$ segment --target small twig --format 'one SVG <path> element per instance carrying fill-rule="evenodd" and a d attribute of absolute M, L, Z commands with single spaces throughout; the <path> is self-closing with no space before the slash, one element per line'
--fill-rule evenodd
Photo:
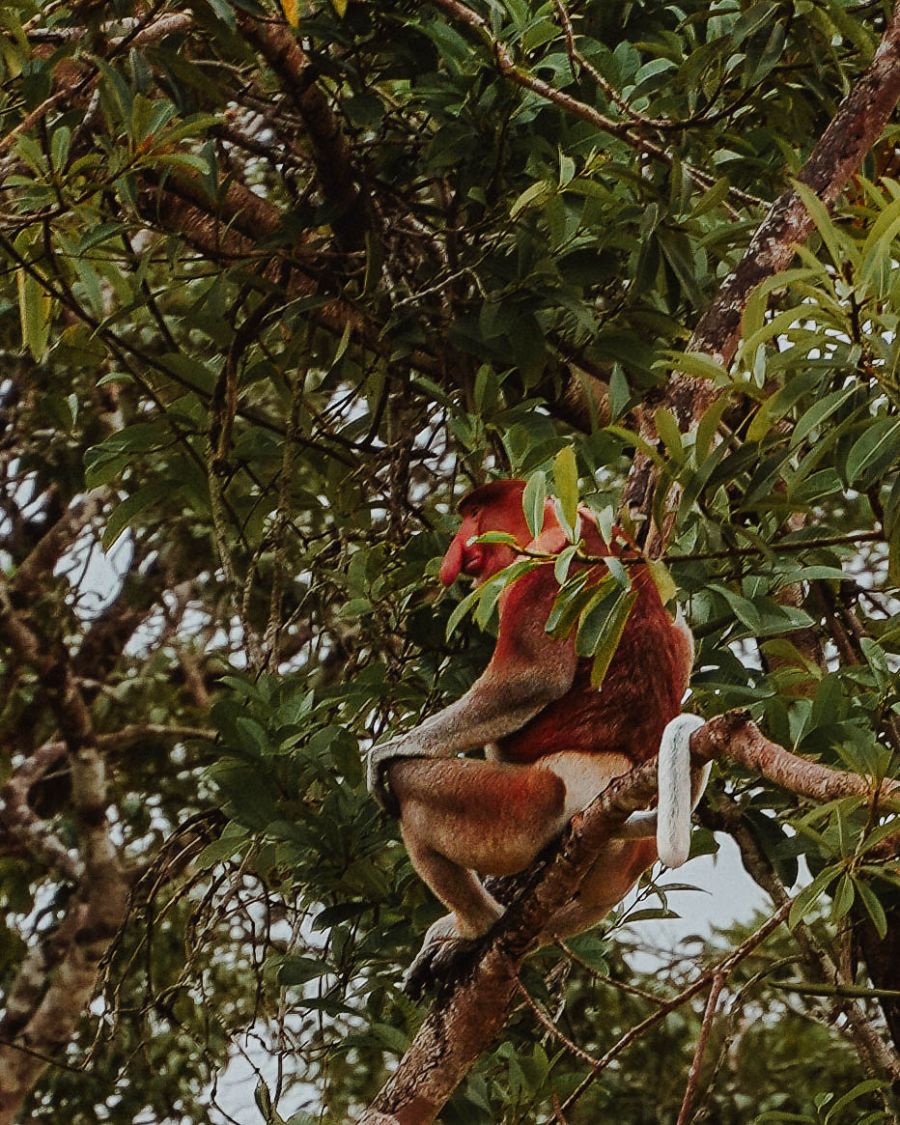
<path fill-rule="evenodd" d="M 757 545 L 739 548 L 727 548 L 714 551 L 682 554 L 665 553 L 662 557 L 668 562 L 683 562 L 747 557 L 766 553 L 767 549 L 773 552 L 797 552 L 834 546 L 851 546 L 862 543 L 883 541 L 884 536 L 879 530 L 842 535 L 836 535 L 796 541 L 778 541 L 762 546 Z"/>
<path fill-rule="evenodd" d="M 575 1104 L 600 1072 L 604 1069 L 633 1042 L 639 1038 L 648 1030 L 714 982 L 717 977 L 725 978 L 733 969 L 762 943 L 787 917 L 792 903 L 788 902 L 781 905 L 772 916 L 730 953 L 681 992 L 626 1032 L 619 1039 L 598 1061 L 597 1067 L 582 1082 L 563 1104 L 562 1109 L 567 1110 Z"/>
<path fill-rule="evenodd" d="M 719 997 L 725 982 L 725 974 L 717 973 L 713 979 L 692 1061 L 682 1102 L 676 1125 L 687 1125 L 691 1118 L 693 1103 L 695 1099 L 702 1063 L 716 1011 Z"/>
<path fill-rule="evenodd" d="M 515 63 L 507 47 L 494 36 L 487 21 L 458 0 L 434 0 L 435 4 L 477 33 L 491 50 L 501 74 L 523 88 L 528 89 L 602 131 L 623 140 L 638 151 L 660 160 L 670 167 L 674 158 L 666 149 L 638 133 L 632 124 L 614 119 L 537 77 Z M 715 177 L 683 161 L 681 166 L 705 189 L 717 183 Z M 766 202 L 735 187 L 729 187 L 729 195 L 740 202 L 753 207 L 764 206 Z"/>
<path fill-rule="evenodd" d="M 602 973 L 591 967 L 587 961 L 577 955 L 564 940 L 558 938 L 557 943 L 571 961 L 588 973 L 593 979 L 603 983 L 607 986 L 637 997 L 649 1003 L 660 1005 L 666 1002 L 664 998 L 633 985 L 613 978 L 607 974 Z"/>
<path fill-rule="evenodd" d="M 516 978 L 515 986 L 527 1006 L 541 1025 L 550 1034 L 564 1045 L 566 1049 L 587 1066 L 596 1069 L 598 1065 L 598 1060 L 568 1038 L 553 1020 L 545 1013 L 531 996 L 519 978 Z"/>
<path fill-rule="evenodd" d="M 737 558 L 778 552 L 791 553 L 835 546 L 851 546 L 863 543 L 883 541 L 884 536 L 879 530 L 842 535 L 825 536 L 813 539 L 785 541 L 777 541 L 764 545 L 718 549 L 714 551 L 679 554 L 666 553 L 659 557 L 667 563 L 674 563 Z M 558 554 L 530 550 L 516 546 L 516 553 L 524 557 L 547 563 L 556 561 Z M 576 562 L 594 565 L 603 565 L 611 555 L 595 555 L 577 550 L 575 556 Z M 617 561 L 626 567 L 644 564 L 649 560 L 642 554 L 631 557 L 616 554 Z"/>

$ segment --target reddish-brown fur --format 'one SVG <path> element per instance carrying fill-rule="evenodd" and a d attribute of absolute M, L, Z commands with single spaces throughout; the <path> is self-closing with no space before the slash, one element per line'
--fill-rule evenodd
<path fill-rule="evenodd" d="M 689 635 L 669 617 L 647 568 L 630 546 L 605 546 L 590 516 L 583 512 L 581 532 L 588 553 L 597 556 L 622 555 L 638 596 L 600 691 L 590 687 L 591 660 L 576 657 L 574 638 L 556 640 L 544 629 L 559 588 L 551 561 L 518 578 L 500 597 L 498 642 L 487 668 L 465 695 L 412 730 L 374 748 L 370 760 L 370 786 L 385 804 L 385 774 L 400 812 L 403 835 L 412 861 L 423 878 L 452 912 L 429 930 L 422 956 L 434 941 L 455 935 L 474 936 L 487 930 L 502 911 L 475 874 L 509 874 L 523 869 L 576 811 L 591 801 L 616 776 L 657 753 L 665 725 L 677 716 L 690 671 L 693 650 Z M 448 586 L 462 573 L 482 583 L 512 562 L 532 540 L 522 508 L 524 481 L 508 480 L 485 485 L 466 496 L 460 505 L 461 525 L 443 560 L 439 578 Z M 612 839 L 598 857 L 577 898 L 547 924 L 547 938 L 579 931 L 602 918 L 657 856 L 651 839 Z M 532 546 L 537 553 L 555 555 L 567 544 L 551 502 L 544 509 L 544 530 Z M 517 546 L 471 542 L 491 530 L 513 535 Z M 486 747 L 486 760 L 460 759 L 459 753 Z M 589 582 L 600 581 L 608 568 L 596 563 Z"/>
<path fill-rule="evenodd" d="M 571 688 L 520 729 L 497 741 L 502 760 L 530 764 L 563 748 L 594 753 L 622 752 L 636 764 L 656 755 L 664 726 L 678 714 L 690 672 L 690 657 L 683 636 L 664 607 L 646 565 L 639 563 L 628 567 L 637 598 L 600 692 L 590 685 L 591 659 L 579 659 Z M 523 481 L 496 481 L 470 493 L 459 507 L 465 521 L 445 557 L 445 585 L 456 557 L 465 573 L 495 572 L 513 560 L 510 548 L 488 545 L 465 546 L 466 538 L 492 530 L 508 530 L 521 541 L 530 538 L 522 509 Z M 526 616 L 545 623 L 560 588 L 549 565 L 522 576 L 506 593 L 501 609 L 499 633 L 493 660 L 502 665 L 518 659 L 518 623 Z M 604 544 L 595 526 L 585 518 L 581 530 L 587 553 L 599 556 L 612 554 L 635 557 L 635 552 Z M 499 567 L 487 560 L 490 552 L 503 552 Z M 599 576 L 607 568 L 596 566 Z M 573 642 L 560 642 L 560 648 Z"/>

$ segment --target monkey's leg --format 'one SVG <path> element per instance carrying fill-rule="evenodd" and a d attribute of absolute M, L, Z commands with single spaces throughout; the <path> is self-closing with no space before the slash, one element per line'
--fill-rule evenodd
<path fill-rule="evenodd" d="M 419 759 L 397 762 L 390 767 L 390 783 L 400 805 L 402 834 L 414 867 L 438 898 L 454 913 L 456 935 L 471 938 L 485 932 L 502 913 L 502 908 L 485 890 L 476 874 L 509 874 L 523 869 L 564 826 L 567 819 L 565 783 L 554 773 L 545 769 L 466 759 Z"/>
<path fill-rule="evenodd" d="M 651 866 L 657 857 L 655 839 L 624 840 L 613 839 L 603 848 L 571 901 L 550 918 L 541 936 L 542 944 L 582 932 L 598 923 L 610 910 L 621 902 L 643 872 Z"/>

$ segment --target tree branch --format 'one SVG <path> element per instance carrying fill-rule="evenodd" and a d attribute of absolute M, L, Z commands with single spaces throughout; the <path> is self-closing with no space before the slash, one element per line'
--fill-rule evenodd
<path fill-rule="evenodd" d="M 840 105 L 835 116 L 811 152 L 797 179 L 811 189 L 827 208 L 832 206 L 883 130 L 900 96 L 900 4 L 896 5 L 873 61 Z M 814 230 L 814 220 L 795 189 L 789 188 L 772 205 L 735 270 L 725 279 L 712 303 L 694 329 L 686 351 L 706 355 L 726 368 L 736 352 L 741 330 L 742 316 L 751 295 L 761 282 L 785 269 L 793 259 L 797 248 Z M 683 433 L 691 429 L 721 392 L 711 381 L 673 371 L 660 404 L 672 411 Z M 638 450 L 625 490 L 624 506 L 636 516 L 648 515 L 656 475 L 652 460 Z M 657 440 L 651 414 L 645 411 L 641 420 L 641 436 L 651 443 Z"/>
<path fill-rule="evenodd" d="M 60 933 L 70 935 L 54 973 L 48 978 L 50 964 L 43 955 L 27 958 L 10 996 L 37 998 L 46 980 L 46 990 L 31 1014 L 22 1013 L 24 1024 L 10 1042 L 0 1047 L 0 1125 L 11 1125 L 23 1101 L 48 1066 L 50 1054 L 70 1039 L 95 991 L 101 962 L 124 919 L 127 907 L 128 889 L 117 851 L 111 839 L 106 813 L 107 791 L 104 759 L 94 731 L 91 717 L 72 670 L 69 655 L 61 643 L 52 651 L 15 610 L 8 585 L 0 581 L 0 632 L 21 662 L 30 664 L 37 674 L 39 689 L 56 717 L 66 748 L 72 776 L 72 801 L 79 829 L 82 869 L 76 895 Z"/>
<path fill-rule="evenodd" d="M 476 945 L 473 962 L 446 995 L 434 1004 L 410 1047 L 360 1123 L 370 1125 L 380 1119 L 370 1113 L 386 1115 L 388 1121 L 425 1123 L 433 1120 L 450 1095 L 505 1022 L 510 1001 L 515 992 L 518 964 L 535 946 L 548 919 L 571 898 L 603 845 L 613 838 L 630 813 L 647 807 L 656 794 L 656 758 L 614 780 L 583 813 L 576 815 L 543 870 L 532 873 L 530 882 L 488 936 Z M 699 760 L 730 758 L 774 783 L 815 801 L 853 795 L 879 801 L 900 797 L 900 781 L 885 781 L 876 787 L 857 775 L 817 765 L 764 738 L 745 712 L 737 711 L 717 717 L 693 734 L 690 748 Z"/>
<path fill-rule="evenodd" d="M 359 186 L 360 177 L 353 164 L 349 146 L 341 125 L 316 80 L 316 70 L 302 49 L 288 25 L 259 20 L 247 13 L 237 12 L 238 24 L 244 35 L 266 59 L 299 113 L 307 130 L 318 181 L 323 195 L 332 210 L 331 225 L 340 244 L 349 251 L 362 248 L 369 223 L 369 212 Z"/>

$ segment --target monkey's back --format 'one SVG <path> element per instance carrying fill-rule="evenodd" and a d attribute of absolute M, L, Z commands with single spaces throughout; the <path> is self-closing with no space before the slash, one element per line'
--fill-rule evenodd
<path fill-rule="evenodd" d="M 680 712 L 680 701 L 691 673 L 692 649 L 689 633 L 666 612 L 646 566 L 632 567 L 632 581 L 638 596 L 600 691 L 590 685 L 592 659 L 579 659 L 571 688 L 516 732 L 497 741 L 499 756 L 509 762 L 530 763 L 544 756 L 566 750 L 600 753 L 616 752 L 626 754 L 637 764 L 656 755 L 664 726 Z M 538 587 L 546 583 L 535 582 L 534 596 L 546 603 L 546 614 L 553 602 Z M 530 574 L 519 581 L 528 586 Z"/>

